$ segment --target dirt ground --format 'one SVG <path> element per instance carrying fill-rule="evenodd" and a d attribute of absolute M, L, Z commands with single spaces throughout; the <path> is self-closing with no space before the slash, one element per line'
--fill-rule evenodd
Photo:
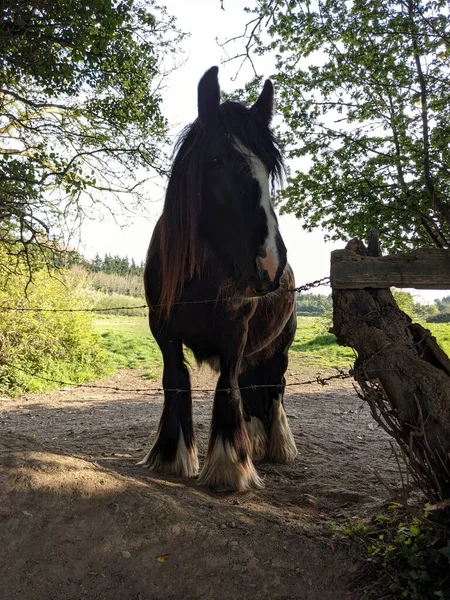
<path fill-rule="evenodd" d="M 265 481 L 265 490 L 238 494 L 212 494 L 198 487 L 195 481 L 166 479 L 137 466 L 156 429 L 162 407 L 161 394 L 128 393 L 81 388 L 0 400 L 0 598 L 6 600 L 158 600 L 252 598 L 310 600 L 357 600 L 362 596 L 354 582 L 361 572 L 361 560 L 348 545 L 333 542 L 330 525 L 362 520 L 379 511 L 389 496 L 376 474 L 388 485 L 397 485 L 399 477 L 387 436 L 378 428 L 348 381 L 335 381 L 324 387 L 315 384 L 287 389 L 286 408 L 300 454 L 291 465 L 256 464 Z M 194 416 L 200 460 L 206 450 L 212 394 L 194 395 Z M 100 383 L 125 388 L 159 387 L 160 383 L 144 381 L 141 371 L 125 371 Z M 195 373 L 193 386 L 212 388 L 215 377 L 206 370 Z M 289 372 L 288 382 L 308 379 L 312 372 Z"/>

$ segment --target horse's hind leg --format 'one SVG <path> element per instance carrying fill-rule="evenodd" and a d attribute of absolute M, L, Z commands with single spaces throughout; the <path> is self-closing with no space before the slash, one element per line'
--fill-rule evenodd
<path fill-rule="evenodd" d="M 292 433 L 288 423 L 283 401 L 285 382 L 284 376 L 288 363 L 287 351 L 283 353 L 277 353 L 256 367 L 245 372 L 240 378 L 240 387 L 248 387 L 242 391 L 247 428 L 251 439 L 254 458 L 266 458 L 270 461 L 282 463 L 292 461 L 298 453 Z"/>
<path fill-rule="evenodd" d="M 279 387 L 272 387 L 268 388 L 271 399 L 271 410 L 269 436 L 269 440 L 267 450 L 267 459 L 272 462 L 284 463 L 294 460 L 298 453 L 291 429 L 288 422 L 284 406 L 285 374 L 287 368 L 288 362 L 287 352 L 274 355 L 267 366 L 269 375 L 269 380 L 274 384 L 279 385 Z"/>
<path fill-rule="evenodd" d="M 239 385 L 243 402 L 245 424 L 250 441 L 253 459 L 257 460 L 265 458 L 267 451 L 269 435 L 272 399 L 267 388 L 258 386 L 264 385 L 265 377 L 265 373 L 263 369 L 257 367 L 248 369 L 239 376 Z"/>
<path fill-rule="evenodd" d="M 198 461 L 192 421 L 192 404 L 189 372 L 185 364 L 181 341 L 156 338 L 162 352 L 164 361 L 163 386 L 165 390 L 164 395 L 164 406 L 157 433 L 156 439 L 152 447 L 144 458 L 139 464 L 160 473 L 174 476 L 191 477 L 198 474 Z"/>

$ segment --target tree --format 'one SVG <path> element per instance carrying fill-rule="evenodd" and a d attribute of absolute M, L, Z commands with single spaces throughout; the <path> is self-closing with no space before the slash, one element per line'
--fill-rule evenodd
<path fill-rule="evenodd" d="M 436 298 L 435 303 L 440 313 L 441 312 L 450 312 L 450 296 L 446 296 L 441 299 L 437 299 Z"/>
<path fill-rule="evenodd" d="M 370 228 L 378 229 L 386 250 L 396 251 L 422 245 L 446 248 L 450 247 L 450 18 L 447 0 L 303 0 L 257 0 L 254 17 L 247 26 L 249 37 L 243 57 L 270 53 L 277 58 L 273 78 L 277 91 L 278 107 L 287 126 L 283 139 L 289 158 L 297 160 L 295 169 L 282 196 L 283 210 L 303 219 L 308 230 L 321 226 L 333 240 L 354 236 L 365 239 Z M 246 91 L 251 94 L 260 78 L 256 77 Z M 264 25 L 270 40 L 265 42 Z"/>
<path fill-rule="evenodd" d="M 90 263 L 88 261 L 89 268 L 94 272 L 98 272 L 102 270 L 103 266 L 103 260 L 97 252 L 94 258 Z"/>
<path fill-rule="evenodd" d="M 296 300 L 296 309 L 297 315 L 310 316 L 322 316 L 332 311 L 332 300 L 331 295 L 325 296 L 326 295 L 308 293 L 299 295 Z"/>
<path fill-rule="evenodd" d="M 409 293 L 402 290 L 393 290 L 392 294 L 399 309 L 411 317 L 413 317 L 415 312 L 414 307 L 414 300 L 412 294 Z"/>
<path fill-rule="evenodd" d="M 31 247 L 55 247 L 55 241 L 74 229 L 86 215 L 91 215 L 95 206 L 104 205 L 113 211 L 141 200 L 138 172 L 142 168 L 158 173 L 164 172 L 164 148 L 167 123 L 161 111 L 160 87 L 164 75 L 163 66 L 164 57 L 175 51 L 182 35 L 175 26 L 174 20 L 153 0 L 88 0 L 81 2 L 74 0 L 5 0 L 0 7 L 0 240 L 5 246 L 10 256 L 28 255 Z"/>

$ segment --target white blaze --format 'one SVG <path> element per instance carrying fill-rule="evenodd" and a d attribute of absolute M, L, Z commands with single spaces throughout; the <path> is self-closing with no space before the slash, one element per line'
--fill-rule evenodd
<path fill-rule="evenodd" d="M 275 279 L 279 264 L 279 257 L 276 243 L 276 239 L 278 232 L 278 225 L 270 196 L 269 183 L 269 175 L 267 170 L 260 158 L 247 148 L 236 138 L 234 138 L 235 146 L 238 151 L 246 158 L 253 177 L 258 182 L 261 191 L 260 204 L 265 212 L 268 230 L 268 234 L 263 246 L 263 251 L 267 255 L 263 258 L 258 256 L 257 261 L 261 269 L 267 271 L 271 282 Z"/>

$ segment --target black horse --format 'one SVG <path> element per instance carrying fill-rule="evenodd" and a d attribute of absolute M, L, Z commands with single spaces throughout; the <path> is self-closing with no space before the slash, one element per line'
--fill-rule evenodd
<path fill-rule="evenodd" d="M 163 213 L 156 227 L 149 247 L 144 277 L 147 300 L 150 310 L 150 328 L 161 350 L 164 361 L 163 385 L 165 390 L 164 406 L 155 442 L 140 464 L 163 474 L 190 477 L 197 475 L 199 468 L 193 429 L 190 379 L 183 352 L 183 344 L 191 349 L 198 363 L 207 362 L 220 372 L 214 402 L 208 450 L 199 479 L 201 484 L 217 490 L 244 490 L 263 486 L 253 464 L 251 456 L 284 463 L 295 458 L 297 451 L 285 414 L 283 397 L 289 348 L 295 335 L 294 293 L 286 291 L 294 285 L 293 273 L 287 263 L 286 249 L 280 234 L 270 195 L 269 182 L 283 173 L 282 159 L 270 128 L 273 106 L 273 85 L 268 79 L 260 96 L 251 109 L 230 100 L 221 104 L 217 66 L 205 73 L 198 86 L 198 118 L 186 128 L 179 141 L 167 190 Z"/>

